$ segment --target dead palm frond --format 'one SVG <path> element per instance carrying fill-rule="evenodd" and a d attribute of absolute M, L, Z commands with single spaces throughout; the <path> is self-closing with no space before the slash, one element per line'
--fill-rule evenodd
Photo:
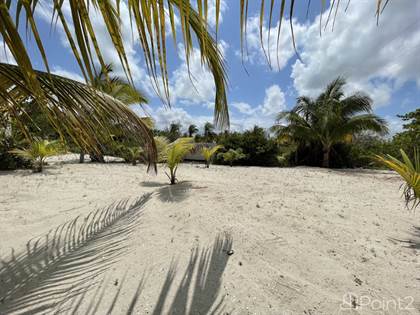
<path fill-rule="evenodd" d="M 156 160 L 156 149 L 151 131 L 146 121 L 137 115 L 123 103 L 108 95 L 79 82 L 44 72 L 36 71 L 36 79 L 43 91 L 44 103 L 37 102 L 39 99 L 27 85 L 23 71 L 18 67 L 6 64 L 0 64 L 0 108 L 19 124 L 26 118 L 28 106 L 38 106 L 48 119 L 50 123 L 58 132 L 62 139 L 69 139 L 88 152 L 97 152 L 104 139 L 110 139 L 110 135 L 115 134 L 126 135 L 134 140 L 145 149 L 148 161 L 153 164 Z M 20 127 L 30 142 L 32 137 L 22 123 Z"/>
<path fill-rule="evenodd" d="M 26 245 L 26 251 L 16 254 L 13 249 L 10 258 L 0 260 L 0 277 L 1 281 L 0 292 L 0 314 L 46 314 L 79 295 L 83 295 L 97 281 L 97 277 L 109 269 L 127 249 L 129 237 L 138 223 L 142 208 L 152 195 L 147 194 L 131 202 L 126 200 L 113 204 L 108 207 L 92 212 L 82 219 L 78 217 L 51 230 L 44 236 L 30 240 Z"/>
<path fill-rule="evenodd" d="M 395 171 L 402 177 L 405 182 L 403 192 L 407 208 L 411 204 L 412 209 L 416 208 L 420 203 L 420 154 L 419 150 L 415 150 L 414 155 L 414 159 L 412 162 L 407 155 L 404 150 L 401 149 L 400 152 L 403 160 L 399 160 L 391 155 L 382 156 L 378 155 L 375 156 L 376 160 L 385 166 Z"/>

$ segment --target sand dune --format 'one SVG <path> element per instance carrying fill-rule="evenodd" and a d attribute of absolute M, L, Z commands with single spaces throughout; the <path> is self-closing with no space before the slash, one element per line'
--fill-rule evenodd
<path fill-rule="evenodd" d="M 114 163 L 102 165 L 66 163 L 54 160 L 42 175 L 21 171 L 0 173 L 0 256 L 7 262 L 1 268 L 0 313 L 21 313 L 25 310 L 35 313 L 53 313 L 84 314 L 89 310 L 98 314 L 206 314 L 213 310 L 217 314 L 420 314 L 420 222 L 418 214 L 406 212 L 399 193 L 400 180 L 394 173 L 384 171 L 329 170 L 314 168 L 273 168 L 212 166 L 209 170 L 200 165 L 181 164 L 179 171 L 180 184 L 169 186 L 162 168 L 157 176 L 147 174 L 145 167 Z M 83 218 L 96 209 L 105 209 L 101 223 L 83 229 Z M 81 216 L 74 225 L 61 225 Z M 42 247 L 50 230 L 47 249 Z M 15 260 L 10 260 L 12 247 Z M 68 243 L 66 250 L 58 248 Z"/>

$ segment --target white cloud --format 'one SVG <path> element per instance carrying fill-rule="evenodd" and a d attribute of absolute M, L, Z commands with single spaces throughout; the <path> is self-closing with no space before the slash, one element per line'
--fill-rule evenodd
<path fill-rule="evenodd" d="M 273 125 L 275 116 L 281 111 L 286 110 L 286 102 L 284 93 L 279 86 L 275 84 L 265 89 L 265 96 L 262 104 L 253 107 L 249 104 L 244 102 L 234 102 L 229 105 L 238 110 L 243 115 L 239 117 L 234 114 L 231 118 L 231 125 L 233 130 L 242 130 L 249 129 L 256 125 L 267 128 Z"/>
<path fill-rule="evenodd" d="M 212 0 L 208 1 L 208 15 L 207 20 L 210 27 L 215 27 L 216 23 L 216 0 Z M 219 27 L 223 20 L 223 16 L 225 12 L 228 8 L 228 6 L 225 0 L 221 0 L 220 3 L 219 22 Z"/>
<path fill-rule="evenodd" d="M 69 71 L 64 69 L 59 66 L 54 66 L 51 71 L 54 74 L 61 76 L 77 81 L 84 83 L 85 83 L 84 77 L 79 74 Z"/>
<path fill-rule="evenodd" d="M 263 45 L 261 45 L 260 32 L 260 24 L 259 17 L 253 17 L 249 19 L 247 26 L 246 45 L 244 42 L 244 59 L 252 64 L 260 64 L 267 66 L 269 60 L 274 71 L 280 71 L 286 66 L 288 62 L 295 54 L 292 42 L 292 38 L 289 19 L 283 19 L 279 42 L 279 49 L 277 49 L 277 38 L 279 21 L 278 23 L 269 28 L 266 20 L 263 25 L 262 32 L 262 39 Z M 293 21 L 295 38 L 299 38 L 306 27 Z M 236 51 L 237 56 L 242 57 L 240 51 Z"/>
<path fill-rule="evenodd" d="M 204 123 L 213 121 L 213 116 L 200 115 L 194 116 L 190 114 L 184 109 L 180 107 L 174 107 L 168 108 L 163 106 L 159 106 L 156 110 L 150 112 L 151 116 L 154 120 L 157 128 L 161 129 L 165 129 L 172 123 L 177 123 L 181 124 L 182 131 L 186 131 L 189 125 L 193 124 L 198 125 L 199 129 L 203 129 Z"/>
<path fill-rule="evenodd" d="M 244 114 L 249 115 L 253 114 L 256 110 L 256 108 L 251 108 L 253 107 L 249 104 L 244 102 L 234 102 L 230 104 L 233 107 L 237 109 L 240 113 Z"/>
<path fill-rule="evenodd" d="M 276 114 L 283 110 L 285 110 L 286 106 L 285 98 L 284 94 L 281 89 L 278 85 L 273 85 L 266 89 L 265 94 L 264 102 L 261 108 L 261 111 L 264 115 L 271 116 Z"/>
<path fill-rule="evenodd" d="M 176 100 L 180 100 L 192 103 L 193 104 L 214 102 L 215 94 L 215 85 L 213 76 L 207 67 L 202 64 L 201 60 L 201 56 L 198 48 L 194 48 L 189 59 L 189 67 L 188 67 L 186 58 L 184 53 L 184 47 L 181 43 L 178 48 L 182 63 L 173 73 L 171 79 L 171 96 Z M 220 41 L 218 46 L 224 56 L 229 46 L 224 41 Z"/>
<path fill-rule="evenodd" d="M 319 17 L 301 33 L 297 38 L 303 63 L 297 60 L 293 66 L 292 75 L 297 93 L 313 96 L 317 94 L 333 79 L 338 76 L 344 76 L 348 81 L 347 92 L 352 92 L 357 89 L 364 91 L 373 98 L 375 107 L 388 105 L 392 93 L 409 80 L 415 80 L 420 87 L 420 65 L 418 54 L 418 50 L 420 46 L 420 30 L 418 26 L 418 15 L 420 11 L 420 1 L 391 1 L 380 17 L 380 25 L 376 26 L 375 11 L 375 1 L 360 1 L 345 13 L 343 8 L 339 10 L 333 33 L 328 29 L 319 37 Z"/>
<path fill-rule="evenodd" d="M 385 118 L 388 123 L 389 133 L 389 137 L 390 137 L 403 130 L 403 123 L 401 119 L 397 117 L 387 115 L 389 116 L 385 116 Z"/>
<path fill-rule="evenodd" d="M 13 64 L 16 65 L 16 62 L 11 52 L 7 46 L 6 46 L 2 40 L 0 40 L 0 62 L 9 64 Z"/>

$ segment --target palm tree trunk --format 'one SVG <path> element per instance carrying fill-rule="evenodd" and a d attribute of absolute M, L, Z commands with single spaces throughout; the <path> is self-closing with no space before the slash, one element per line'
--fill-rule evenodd
<path fill-rule="evenodd" d="M 176 178 L 175 173 L 173 169 L 170 169 L 170 184 L 173 185 L 176 183 Z"/>
<path fill-rule="evenodd" d="M 322 166 L 326 168 L 329 168 L 330 151 L 330 147 L 329 146 L 325 146 L 323 149 L 323 161 Z"/>

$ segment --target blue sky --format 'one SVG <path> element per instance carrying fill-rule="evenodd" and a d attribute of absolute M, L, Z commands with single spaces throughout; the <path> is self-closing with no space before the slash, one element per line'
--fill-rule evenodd
<path fill-rule="evenodd" d="M 297 59 L 292 46 L 288 17 L 283 23 L 279 51 L 276 50 L 276 15 L 271 32 L 271 47 L 267 48 L 268 27 L 266 18 L 263 34 L 266 47 L 272 61 L 272 69 L 268 65 L 259 42 L 258 16 L 260 1 L 251 1 L 247 33 L 248 53 L 244 61 L 246 72 L 240 54 L 239 13 L 239 1 L 222 0 L 222 10 L 219 39 L 219 45 L 225 56 L 229 79 L 228 98 L 232 130 L 244 130 L 256 125 L 267 127 L 272 126 L 276 112 L 293 107 L 297 95 L 316 96 L 323 87 L 337 76 L 344 76 L 348 79 L 347 93 L 362 90 L 374 99 L 375 112 L 389 120 L 392 133 L 401 129 L 401 123 L 395 114 L 402 114 L 420 107 L 420 18 L 420 2 L 409 0 L 392 0 L 381 16 L 379 26 L 376 25 L 375 10 L 375 0 L 352 0 L 346 13 L 343 3 L 338 11 L 333 32 L 331 22 L 319 37 L 319 1 L 312 1 L 308 18 L 306 18 L 306 1 L 298 1 L 294 23 L 296 40 L 301 61 Z M 172 108 L 168 109 L 154 94 L 145 70 L 141 49 L 137 41 L 132 39 L 127 10 L 123 7 L 123 33 L 136 86 L 148 95 L 150 103 L 146 110 L 156 121 L 158 127 L 162 128 L 172 122 L 179 122 L 186 128 L 191 122 L 201 126 L 207 121 L 212 121 L 213 114 L 214 86 L 211 74 L 201 65 L 198 53 L 192 56 L 191 68 L 194 85 L 190 81 L 181 44 L 169 48 L 168 57 L 171 90 Z M 41 31 L 52 70 L 58 74 L 81 80 L 80 73 L 60 28 L 51 31 L 49 22 L 51 14 L 48 1 L 43 1 L 35 17 L 40 20 Z M 92 12 L 94 24 L 107 63 L 113 63 L 117 74 L 123 75 L 117 56 L 105 31 L 100 17 Z M 26 44 L 30 51 L 36 68 L 43 69 L 43 65 L 36 50 L 34 41 L 29 39 Z M 2 51 L 0 55 L 1 60 L 13 62 L 7 52 Z M 214 26 L 214 5 L 209 15 L 210 27 Z M 328 6 L 323 15 L 324 22 L 328 14 Z M 135 108 L 142 115 L 143 109 Z"/>

